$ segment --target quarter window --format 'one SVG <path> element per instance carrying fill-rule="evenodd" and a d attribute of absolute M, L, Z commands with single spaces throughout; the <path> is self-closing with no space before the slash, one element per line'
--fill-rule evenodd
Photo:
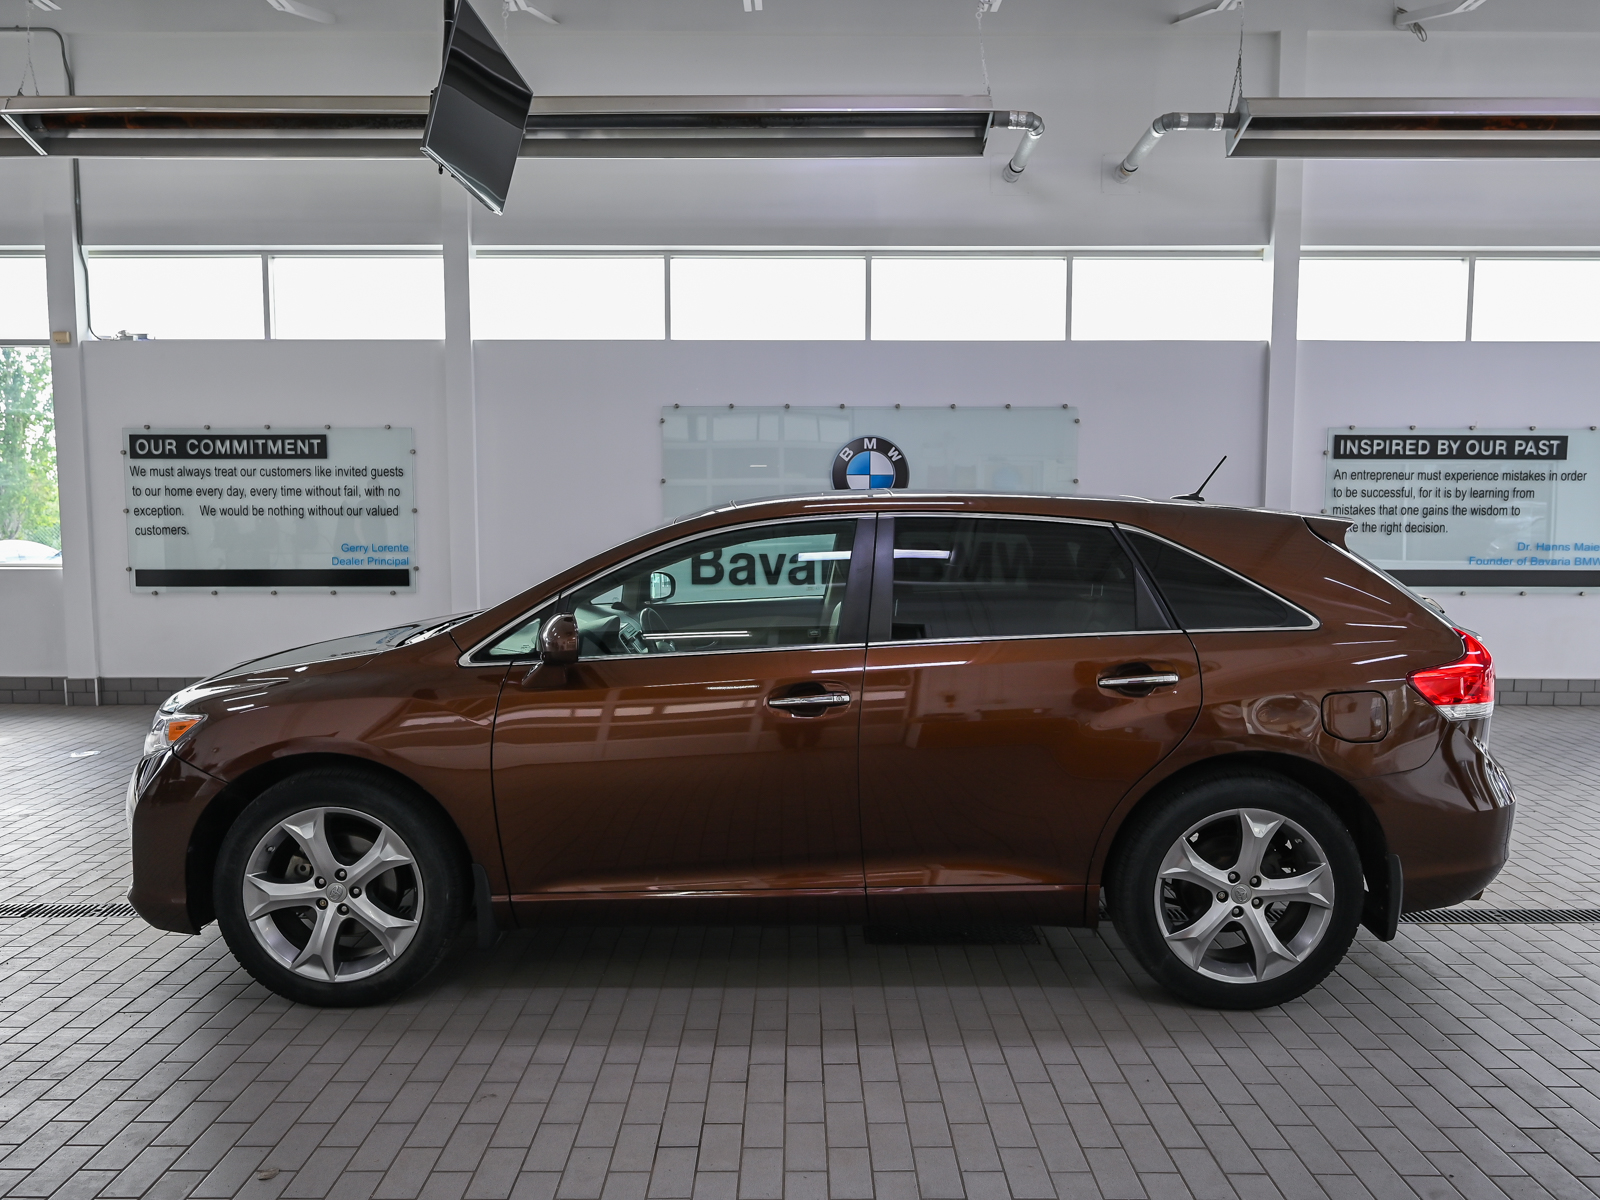
<path fill-rule="evenodd" d="M 641 559 L 578 589 L 558 606 L 574 613 L 580 632 L 580 658 L 818 645 L 837 642 L 857 524 L 856 519 L 775 524 L 718 533 Z M 539 621 L 557 610 L 553 605 L 490 649 L 494 656 L 529 657 L 535 652 Z"/>
<path fill-rule="evenodd" d="M 1126 530 L 1179 624 L 1189 631 L 1245 629 L 1308 628 L 1314 623 L 1306 614 L 1253 583 L 1187 550 L 1138 531 Z"/>
<path fill-rule="evenodd" d="M 1052 521 L 930 517 L 896 517 L 895 526 L 892 636 L 894 640 L 951 639 L 1081 634 L 1136 630 L 1134 568 L 1109 527 Z"/>

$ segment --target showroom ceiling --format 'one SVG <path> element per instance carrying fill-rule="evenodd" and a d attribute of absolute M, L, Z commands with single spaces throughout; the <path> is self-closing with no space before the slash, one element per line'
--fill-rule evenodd
<path fill-rule="evenodd" d="M 558 19 L 557 31 L 619 31 L 880 34 L 971 36 L 977 0 L 764 0 L 761 11 L 745 13 L 742 0 L 545 0 L 536 6 Z M 56 0 L 61 10 L 46 13 L 13 0 L 5 6 L 10 21 L 49 23 L 67 32 L 302 33 L 311 34 L 436 32 L 440 21 L 440 0 L 316 0 L 315 7 L 336 17 L 333 25 L 322 25 L 278 10 L 267 0 Z M 998 10 L 986 18 L 986 31 L 995 35 L 1162 28 L 1194 4 L 1188 0 L 1001 0 Z M 1244 16 L 1250 29 L 1395 30 L 1393 0 L 1250 0 Z M 1449 29 L 1472 32 L 1533 32 L 1600 31 L 1600 8 L 1587 0 L 1490 0 L 1479 9 L 1449 21 Z M 527 13 L 513 10 L 505 20 L 512 36 L 548 35 L 552 29 Z M 1183 32 L 1236 22 L 1236 12 L 1186 22 Z M 484 16 L 498 21 L 502 0 L 477 0 Z"/>

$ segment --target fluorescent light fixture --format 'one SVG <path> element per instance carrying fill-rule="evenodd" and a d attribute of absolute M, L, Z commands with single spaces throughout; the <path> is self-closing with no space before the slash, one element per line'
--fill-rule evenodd
<path fill-rule="evenodd" d="M 1237 126 L 1226 131 L 1226 154 L 1238 158 L 1536 158 L 1555 159 L 1600 157 L 1600 98 L 1364 98 L 1348 99 L 1270 98 L 1241 100 Z"/>
<path fill-rule="evenodd" d="M 981 157 L 993 130 L 1025 129 L 1022 149 L 1031 148 L 1042 125 L 1032 113 L 993 109 L 989 98 L 976 96 L 612 96 L 534 98 L 518 151 L 521 157 L 602 158 L 746 158 Z M 68 157 L 265 159 L 296 158 L 415 160 L 430 107 L 426 97 L 345 96 L 311 97 L 9 97 L 0 97 L 0 113 L 20 120 L 48 155 Z M 34 157 L 37 151 L 10 128 L 0 128 L 0 157 Z"/>
<path fill-rule="evenodd" d="M 1496 158 L 1582 159 L 1600 157 L 1600 99 L 1588 98 L 1287 98 L 1241 99 L 1235 112 L 1170 112 L 1157 117 L 1126 156 L 1115 176 L 1121 182 L 1133 177 L 1164 137 L 1181 131 L 1224 132 L 1226 156 L 1242 158 L 1445 159 Z"/>

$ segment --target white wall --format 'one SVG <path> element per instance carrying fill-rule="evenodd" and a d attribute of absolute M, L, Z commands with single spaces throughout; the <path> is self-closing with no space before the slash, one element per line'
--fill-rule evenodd
<path fill-rule="evenodd" d="M 1347 425 L 1393 427 L 1586 427 L 1600 419 L 1595 380 L 1600 377 L 1600 344 L 1416 343 L 1302 342 L 1299 348 L 1298 420 L 1293 503 L 1297 509 L 1314 513 L 1322 506 L 1327 428 Z M 1500 676 L 1508 678 L 1600 678 L 1600 596 L 1490 594 L 1431 589 L 1453 618 L 1480 633 L 1495 658 Z"/>
<path fill-rule="evenodd" d="M 0 676 L 39 676 L 60 677 L 66 674 L 65 631 L 63 617 L 63 585 L 61 569 L 46 567 L 0 567 Z"/>
<path fill-rule="evenodd" d="M 1210 495 L 1247 504 L 1262 498 L 1266 349 L 1259 344 L 481 344 L 475 353 L 479 478 L 445 480 L 443 347 L 436 343 L 175 343 L 84 347 L 93 543 L 66 552 L 93 556 L 100 675 L 192 675 L 285 644 L 447 609 L 445 493 L 479 498 L 484 599 L 494 599 L 659 520 L 656 408 L 665 403 L 1074 403 L 1082 408 L 1081 489 L 1165 495 L 1189 489 L 1223 452 L 1231 456 Z M 1239 42 L 1234 13 L 1174 27 L 1172 0 L 1013 1 L 985 19 L 981 44 L 970 0 L 807 0 L 745 15 L 732 0 L 612 0 L 562 6 L 559 28 L 513 13 L 503 23 L 511 51 L 541 94 L 983 93 L 985 60 L 995 108 L 1035 108 L 1049 128 L 1023 181 L 1007 186 L 998 174 L 1018 135 L 998 132 L 983 161 L 523 161 L 505 218 L 476 213 L 471 234 L 477 245 L 1263 247 L 1273 235 L 1273 165 L 1225 158 L 1215 134 L 1168 137 L 1132 187 L 1107 184 L 1104 173 L 1159 111 L 1223 107 Z M 134 596 L 126 590 L 118 434 L 124 423 L 255 423 L 410 423 L 417 427 L 423 593 L 413 597 Z M 48 19 L 69 32 L 79 94 L 426 93 L 437 71 L 438 0 L 337 0 L 338 25 L 316 26 L 258 4 L 171 5 L 170 0 L 122 0 L 116 5 L 71 4 Z M 90 246 L 438 245 L 447 239 L 439 179 L 424 162 L 97 162 L 83 164 L 84 225 Z M 1280 53 L 1306 46 L 1305 91 L 1313 95 L 1600 95 L 1600 8 L 1572 3 L 1492 4 L 1435 26 L 1427 44 L 1393 28 L 1391 0 L 1302 0 L 1246 7 L 1245 92 L 1274 94 Z M 1299 355 L 1294 504 L 1319 508 L 1322 434 L 1328 424 L 1589 424 L 1600 347 L 1304 344 Z M 1303 240 L 1307 245 L 1600 247 L 1600 162 L 1317 162 L 1305 171 Z M 1600 636 L 1577 597 L 1457 598 L 1451 608 L 1487 634 L 1509 676 L 1600 677 Z M 67 212 L 58 164 L 0 159 L 0 246 L 43 245 L 46 212 Z M 34 644 L 0 639 L 0 675 L 56 660 L 49 634 Z M 0 615 L 33 611 L 32 585 L 0 572 Z M 36 39 L 33 59 L 42 90 L 62 90 L 52 39 Z M 21 38 L 0 35 L 0 81 L 22 78 Z"/>
<path fill-rule="evenodd" d="M 1231 457 L 1209 493 L 1223 502 L 1255 503 L 1260 500 L 1265 347 L 1258 343 L 680 343 L 484 342 L 476 349 L 483 598 L 491 602 L 661 522 L 659 410 L 663 405 L 949 405 L 975 406 L 1072 404 L 1081 408 L 1080 490 L 1087 494 L 1140 494 L 1163 497 L 1193 489 L 1224 452 Z"/>
<path fill-rule="evenodd" d="M 226 342 L 98 343 L 84 347 L 89 408 L 89 466 L 101 670 L 102 676 L 189 676 L 206 674 L 260 654 L 321 639 L 450 611 L 446 559 L 441 344 L 436 342 Z M 128 557 L 123 482 L 122 429 L 143 424 L 176 426 L 233 426 L 410 425 L 416 429 L 419 589 L 414 595 L 231 594 L 217 598 L 205 593 L 134 594 L 127 582 Z"/>

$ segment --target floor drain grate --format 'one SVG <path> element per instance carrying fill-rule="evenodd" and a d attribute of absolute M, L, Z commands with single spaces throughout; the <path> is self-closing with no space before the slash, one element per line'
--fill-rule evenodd
<path fill-rule="evenodd" d="M 1403 913 L 1400 918 L 1402 923 L 1425 924 L 1571 924 L 1600 923 L 1600 909 L 1440 909 Z"/>
<path fill-rule="evenodd" d="M 129 917 L 136 915 L 133 906 L 127 903 L 52 903 L 0 903 L 0 919 L 38 918 Z"/>

